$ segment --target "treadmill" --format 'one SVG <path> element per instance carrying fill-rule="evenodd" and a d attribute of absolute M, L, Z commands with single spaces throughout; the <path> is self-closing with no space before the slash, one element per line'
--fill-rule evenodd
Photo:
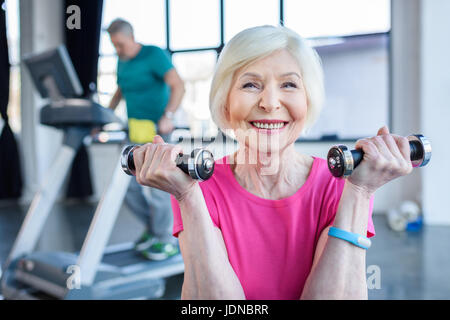
<path fill-rule="evenodd" d="M 93 299 L 97 300 L 110 299 L 153 299 L 162 297 L 165 290 L 165 278 L 185 272 L 181 253 L 164 261 L 150 261 L 140 257 L 135 251 L 131 242 L 107 247 L 107 245 L 131 178 L 122 171 L 119 157 L 108 187 L 103 194 L 96 209 L 80 252 L 34 252 L 38 240 L 61 187 L 67 175 L 74 158 L 81 145 L 91 143 L 90 131 L 94 127 L 102 127 L 107 124 L 120 121 L 112 111 L 90 100 L 77 98 L 83 93 L 81 86 L 65 46 L 60 46 L 55 49 L 25 57 L 24 62 L 29 70 L 34 83 L 43 98 L 49 98 L 50 103 L 42 108 L 40 114 L 40 123 L 62 129 L 64 133 L 63 145 L 55 161 L 44 177 L 42 185 L 34 197 L 9 255 L 4 265 L 1 280 L 2 295 L 6 299 Z M 101 141 L 105 140 L 104 134 Z"/>

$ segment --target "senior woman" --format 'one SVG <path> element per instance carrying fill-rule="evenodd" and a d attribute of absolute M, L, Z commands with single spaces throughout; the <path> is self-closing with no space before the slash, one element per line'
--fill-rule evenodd
<path fill-rule="evenodd" d="M 347 180 L 334 178 L 328 171 L 326 160 L 298 153 L 293 144 L 303 132 L 312 126 L 320 112 L 324 95 L 322 70 L 318 56 L 298 34 L 284 27 L 262 26 L 244 30 L 231 39 L 222 52 L 217 64 L 210 94 L 210 109 L 214 122 L 226 133 L 237 138 L 239 146 L 236 152 L 217 160 L 213 176 L 208 181 L 196 182 L 176 167 L 174 158 L 182 150 L 180 146 L 165 144 L 161 137 L 135 151 L 136 176 L 139 183 L 160 189 L 171 193 L 174 222 L 173 235 L 178 236 L 185 267 L 182 299 L 367 299 L 365 256 L 366 250 L 345 240 L 327 235 L 330 227 L 370 237 L 375 234 L 371 217 L 374 191 L 390 180 L 409 173 L 412 169 L 409 153 L 409 145 L 407 139 L 389 133 L 387 127 L 381 128 L 375 137 L 358 140 L 355 147 L 364 150 L 364 160 Z"/>

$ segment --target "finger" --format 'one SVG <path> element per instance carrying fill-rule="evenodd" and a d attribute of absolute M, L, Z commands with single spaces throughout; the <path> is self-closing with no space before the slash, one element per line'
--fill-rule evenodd
<path fill-rule="evenodd" d="M 133 158 L 136 172 L 136 176 L 140 173 L 144 160 L 145 153 L 146 147 L 145 145 L 137 147 L 133 151 Z"/>
<path fill-rule="evenodd" d="M 161 144 L 165 143 L 163 139 L 160 135 L 155 135 L 153 139 L 153 142 L 152 143 L 154 144 L 163 143 Z"/>
<path fill-rule="evenodd" d="M 171 146 L 160 144 L 162 143 L 157 143 L 159 144 L 155 144 L 155 149 L 152 162 L 148 169 L 151 173 L 155 175 L 159 174 L 159 170 L 161 170 L 160 165 L 161 167 L 162 158 L 164 153 L 166 149 L 170 147 Z"/>
<path fill-rule="evenodd" d="M 371 139 L 361 139 L 356 142 L 355 147 L 357 149 L 361 149 L 364 153 L 364 157 L 369 157 L 374 158 L 372 157 L 377 157 L 379 153 L 377 147 L 369 140 Z"/>
<path fill-rule="evenodd" d="M 386 125 L 382 127 L 378 130 L 377 135 L 387 135 L 389 134 L 389 130 L 387 126 Z"/>
<path fill-rule="evenodd" d="M 403 158 L 409 163 L 411 160 L 411 153 L 409 141 L 406 137 L 396 135 L 392 135 L 398 146 L 400 152 Z"/>
<path fill-rule="evenodd" d="M 139 178 L 143 180 L 145 180 L 148 175 L 150 166 L 151 166 L 153 160 L 153 156 L 155 148 L 155 145 L 151 143 L 150 143 L 146 145 L 146 151 L 145 149 L 143 164 L 141 169 Z"/>
<path fill-rule="evenodd" d="M 164 163 L 168 163 L 172 164 L 173 163 L 175 167 L 176 165 L 176 160 L 179 154 L 184 152 L 181 146 L 177 145 L 174 146 L 172 146 L 169 151 L 165 153 L 162 160 Z"/>
<path fill-rule="evenodd" d="M 388 135 L 383 135 L 381 136 L 390 151 L 392 155 L 400 160 L 403 160 L 403 156 L 399 149 L 399 148 L 396 141 L 392 135 L 390 134 Z"/>
<path fill-rule="evenodd" d="M 386 145 L 386 144 L 381 136 L 376 136 L 370 139 L 377 148 L 380 155 L 384 158 L 388 160 L 390 160 L 394 157 Z"/>

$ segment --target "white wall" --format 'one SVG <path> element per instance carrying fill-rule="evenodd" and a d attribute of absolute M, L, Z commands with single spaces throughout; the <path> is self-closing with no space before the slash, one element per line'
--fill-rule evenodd
<path fill-rule="evenodd" d="M 45 172 L 49 167 L 58 150 L 62 140 L 61 131 L 48 127 L 39 124 L 39 110 L 46 102 L 39 97 L 31 81 L 28 71 L 23 65 L 21 71 L 21 125 L 22 129 L 20 137 L 24 178 L 24 192 L 23 201 L 28 202 L 37 190 Z M 45 0 L 20 0 L 20 36 L 21 56 L 30 53 L 34 53 L 58 46 L 62 43 L 63 39 L 62 17 L 63 13 L 61 1 Z"/>
<path fill-rule="evenodd" d="M 392 3 L 392 20 L 391 43 L 392 51 L 391 70 L 393 117 L 393 127 L 396 134 L 406 136 L 410 134 L 423 132 L 419 122 L 420 108 L 420 51 L 417 49 L 420 44 L 420 0 L 402 0 L 398 1 L 394 0 Z M 392 197 L 420 202 L 422 193 L 421 174 L 423 169 L 415 170 L 409 176 L 402 178 L 402 183 L 395 181 L 392 183 L 397 187 L 392 189 Z"/>
<path fill-rule="evenodd" d="M 58 130 L 39 124 L 39 110 L 47 102 L 41 99 L 32 82 L 26 67 L 21 65 L 21 131 L 19 143 L 21 152 L 24 182 L 22 202 L 29 203 L 43 180 L 45 172 L 50 168 L 62 142 L 62 133 Z M 30 53 L 37 53 L 60 45 L 63 40 L 63 30 L 62 25 L 63 18 L 62 1 L 46 0 L 20 0 L 20 46 L 21 56 Z M 41 237 L 37 245 L 37 250 L 46 250 L 50 248 L 58 250 L 68 246 L 72 241 L 71 225 L 62 215 L 53 215 L 53 219 L 48 219 L 42 234 L 61 234 L 66 235 L 55 242 L 54 237 Z"/>
<path fill-rule="evenodd" d="M 393 8 L 392 43 L 393 109 L 394 127 L 397 133 L 404 135 L 412 133 L 422 133 L 430 139 L 433 149 L 433 155 L 431 161 L 427 167 L 417 169 L 393 190 L 392 196 L 401 199 L 417 199 L 422 205 L 425 223 L 432 225 L 450 225 L 450 211 L 445 204 L 444 199 L 448 196 L 450 175 L 444 164 L 445 159 L 450 157 L 450 151 L 447 147 L 446 134 L 450 117 L 450 60 L 450 44 L 448 40 L 450 2 L 445 0 L 393 0 L 392 4 Z"/>
<path fill-rule="evenodd" d="M 450 225 L 450 210 L 447 202 L 450 191 L 450 173 L 446 162 L 450 157 L 450 149 L 448 145 L 448 135 L 450 119 L 450 43 L 449 39 L 450 25 L 450 0 L 435 0 L 431 1 L 423 0 L 421 4 L 421 43 L 420 47 L 421 55 L 421 105 L 420 122 L 422 129 L 430 138 L 433 148 L 433 157 L 428 167 L 422 170 L 423 191 L 423 204 L 427 224 L 445 224 Z"/>

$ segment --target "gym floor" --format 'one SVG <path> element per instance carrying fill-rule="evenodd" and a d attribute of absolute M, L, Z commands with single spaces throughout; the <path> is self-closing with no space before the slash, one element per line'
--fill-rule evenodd
<path fill-rule="evenodd" d="M 389 230 L 384 215 L 374 215 L 374 222 L 377 235 L 372 242 L 372 246 L 367 253 L 368 279 L 374 274 L 371 266 L 378 266 L 381 276 L 380 289 L 369 289 L 369 299 L 450 299 L 450 278 L 448 272 L 450 268 L 450 227 L 438 227 L 426 226 L 420 231 L 399 233 Z M 76 251 L 80 249 L 91 219 L 95 209 L 95 204 L 65 201 L 67 202 L 56 204 L 54 208 L 39 243 L 39 250 L 59 250 Z M 14 241 L 27 208 L 16 204 L 0 203 L 0 263 L 4 262 Z M 111 244 L 133 241 L 142 233 L 143 227 L 124 205 L 109 242 Z M 180 299 L 181 287 L 183 279 L 183 274 L 167 279 L 166 291 L 162 299 Z"/>

